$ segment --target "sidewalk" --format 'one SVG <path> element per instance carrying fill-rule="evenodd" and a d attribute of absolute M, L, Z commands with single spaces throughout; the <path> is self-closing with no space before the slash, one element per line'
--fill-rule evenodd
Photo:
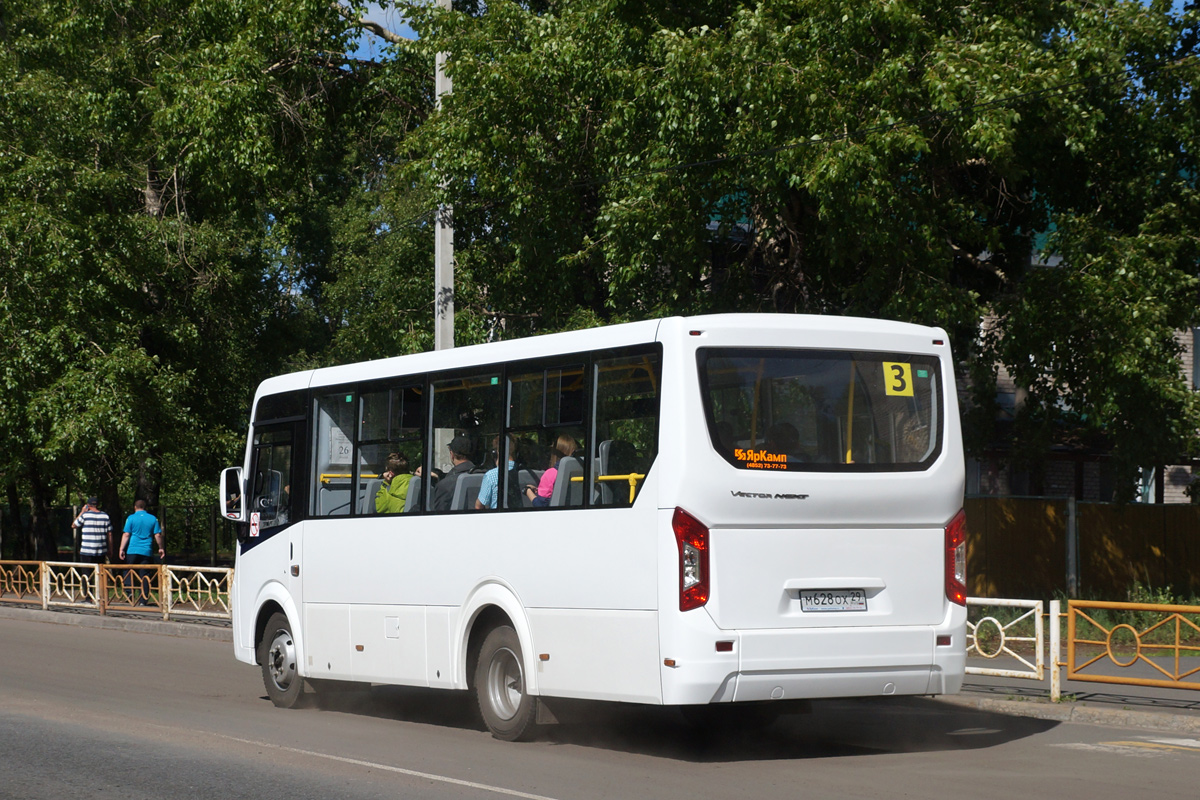
<path fill-rule="evenodd" d="M 197 638 L 232 642 L 232 632 L 229 620 L 196 618 L 185 621 L 164 621 L 160 610 L 110 610 L 105 616 L 92 609 L 60 608 L 52 610 L 18 606 L 0 605 L 0 619 L 11 619 L 105 629 L 119 630 L 189 638 Z"/>
<path fill-rule="evenodd" d="M 1049 700 L 1049 667 L 1043 681 L 973 675 L 967 674 L 961 694 L 939 698 L 943 701 L 991 712 L 1060 721 L 1200 734 L 1200 690 L 1134 686 L 1067 680 L 1062 681 L 1062 702 L 1054 703 Z M 968 666 L 990 666 L 982 660 L 970 659 Z"/>
<path fill-rule="evenodd" d="M 986 712 L 1069 722 L 1194 734 L 1200 734 L 1200 690 L 1139 687 L 1063 680 L 1062 691 L 1065 701 L 1053 704 L 1049 699 L 1049 677 L 1042 681 L 967 675 L 961 694 L 938 696 L 939 701 L 972 708 Z M 152 611 L 111 611 L 103 617 L 94 611 L 82 609 L 61 609 L 46 611 L 36 608 L 0 605 L 0 618 L 233 642 L 229 621 L 201 618 L 185 621 L 162 621 L 160 613 Z"/>

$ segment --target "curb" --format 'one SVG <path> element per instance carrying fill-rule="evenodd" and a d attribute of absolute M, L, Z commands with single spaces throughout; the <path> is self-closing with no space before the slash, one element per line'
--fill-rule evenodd
<path fill-rule="evenodd" d="M 131 632 L 228 642 L 232 643 L 232 631 L 228 626 L 212 623 L 165 621 L 158 619 L 149 619 L 69 611 L 53 611 L 37 609 L 6 607 L 0 606 L 0 619 L 9 619 Z"/>
<path fill-rule="evenodd" d="M 937 697 L 938 701 L 986 712 L 1064 722 L 1187 733 L 1200 733 L 1200 716 L 1162 712 L 1135 711 L 1122 708 L 1107 708 L 1073 702 L 1052 703 L 1046 700 L 1035 699 L 1020 701 L 945 695 Z"/>

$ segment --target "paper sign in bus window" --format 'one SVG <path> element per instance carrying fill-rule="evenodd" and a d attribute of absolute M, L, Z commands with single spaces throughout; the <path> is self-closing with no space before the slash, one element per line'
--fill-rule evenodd
<path fill-rule="evenodd" d="M 885 394 L 891 396 L 905 396 L 910 397 L 914 396 L 911 367 L 909 363 L 897 362 L 882 362 L 885 379 Z"/>

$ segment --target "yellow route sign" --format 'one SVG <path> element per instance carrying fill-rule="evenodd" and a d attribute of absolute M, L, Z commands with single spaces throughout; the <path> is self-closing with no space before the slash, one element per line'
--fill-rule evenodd
<path fill-rule="evenodd" d="M 910 397 L 914 396 L 911 368 L 911 364 L 900 362 L 882 362 L 885 374 L 885 391 L 888 396 L 905 396 Z"/>

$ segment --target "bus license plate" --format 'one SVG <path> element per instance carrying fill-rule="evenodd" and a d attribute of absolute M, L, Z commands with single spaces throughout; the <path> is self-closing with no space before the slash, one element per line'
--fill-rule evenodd
<path fill-rule="evenodd" d="M 867 611 L 867 606 L 865 592 L 860 589 L 840 589 L 838 590 L 804 590 L 800 592 L 801 607 L 803 612 Z"/>

